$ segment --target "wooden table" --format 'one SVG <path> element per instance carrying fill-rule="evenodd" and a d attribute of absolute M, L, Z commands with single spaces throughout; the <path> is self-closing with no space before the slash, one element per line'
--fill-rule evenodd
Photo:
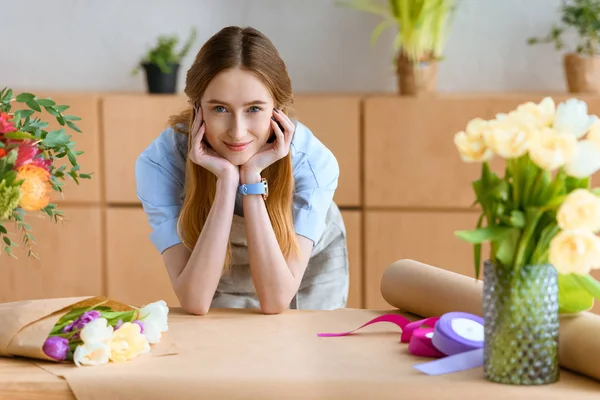
<path fill-rule="evenodd" d="M 47 363 L 38 364 L 22 359 L 0 358 L 0 399 L 43 399 L 142 398 L 146 399 L 177 398 L 269 399 L 274 398 L 321 399 L 354 398 L 399 399 L 493 399 L 497 398 L 524 399 L 598 399 L 600 395 L 600 382 L 563 370 L 560 382 L 549 386 L 525 387 L 494 384 L 484 380 L 481 368 L 440 376 L 427 376 L 412 368 L 414 364 L 431 360 L 412 356 L 407 351 L 407 345 L 399 342 L 400 332 L 396 326 L 386 323 L 372 325 L 351 336 L 336 338 L 320 338 L 315 335 L 320 332 L 338 332 L 351 330 L 385 311 L 345 309 L 332 311 L 288 311 L 278 315 L 264 315 L 251 310 L 212 310 L 206 317 L 189 316 L 177 308 L 170 312 L 170 328 L 161 346 L 177 345 L 177 355 L 155 356 L 159 348 L 153 350 L 153 355 L 144 356 L 127 363 L 81 368 L 70 365 Z"/>

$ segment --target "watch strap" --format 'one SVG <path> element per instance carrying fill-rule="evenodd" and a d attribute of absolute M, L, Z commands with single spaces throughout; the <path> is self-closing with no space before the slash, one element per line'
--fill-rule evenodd
<path fill-rule="evenodd" d="M 264 178 L 259 182 L 251 184 L 240 184 L 238 187 L 238 193 L 242 195 L 247 195 L 251 194 L 258 195 L 267 195 L 268 193 L 267 182 Z"/>

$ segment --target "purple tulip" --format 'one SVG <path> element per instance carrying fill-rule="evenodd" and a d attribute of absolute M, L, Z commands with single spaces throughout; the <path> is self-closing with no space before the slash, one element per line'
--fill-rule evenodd
<path fill-rule="evenodd" d="M 64 333 L 73 331 L 74 329 L 81 330 L 86 325 L 90 322 L 100 317 L 101 315 L 99 311 L 95 310 L 90 310 L 92 311 L 85 312 L 78 318 L 63 328 L 62 331 Z"/>
<path fill-rule="evenodd" d="M 144 324 L 143 322 L 139 320 L 135 320 L 134 322 L 133 320 L 133 323 L 139 325 L 141 330 L 140 334 L 141 333 L 145 332 L 144 331 Z"/>
<path fill-rule="evenodd" d="M 67 339 L 62 337 L 54 336 L 50 336 L 45 342 L 43 346 L 43 350 L 46 355 L 54 359 L 59 361 L 63 361 L 67 359 L 67 355 L 69 350 L 69 344 Z"/>

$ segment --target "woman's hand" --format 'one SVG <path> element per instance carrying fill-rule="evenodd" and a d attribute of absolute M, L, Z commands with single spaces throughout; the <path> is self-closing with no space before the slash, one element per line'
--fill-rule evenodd
<path fill-rule="evenodd" d="M 276 136 L 275 142 L 268 143 L 257 153 L 246 162 L 241 168 L 242 183 L 253 183 L 246 181 L 260 179 L 260 175 L 262 171 L 272 164 L 288 155 L 292 139 L 295 129 L 295 124 L 283 113 L 275 108 L 271 120 L 271 126 Z M 283 128 L 283 132 L 277 123 L 278 121 Z"/>
<path fill-rule="evenodd" d="M 222 157 L 209 147 L 208 142 L 204 140 L 204 135 L 206 130 L 206 126 L 204 122 L 201 107 L 197 107 L 196 114 L 192 129 L 192 148 L 190 149 L 189 156 L 192 162 L 203 167 L 211 172 L 219 179 L 230 179 L 239 181 L 239 168 L 231 163 L 226 159 Z"/>

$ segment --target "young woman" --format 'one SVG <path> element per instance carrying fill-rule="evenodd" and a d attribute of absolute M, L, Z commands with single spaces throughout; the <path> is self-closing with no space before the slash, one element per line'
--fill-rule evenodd
<path fill-rule="evenodd" d="M 138 194 L 153 230 L 150 239 L 163 258 L 174 290 L 183 308 L 194 314 L 204 315 L 212 308 L 259 308 L 265 314 L 279 313 L 287 308 L 308 309 L 331 309 L 345 307 L 348 293 L 348 263 L 345 227 L 339 210 L 332 199 L 338 183 L 339 170 L 336 158 L 304 125 L 292 119 L 293 100 L 291 83 L 285 65 L 274 46 L 263 34 L 252 28 L 226 27 L 210 38 L 200 50 L 187 74 L 185 91 L 190 103 L 190 108 L 170 118 L 170 125 L 139 157 L 135 165 Z"/>

